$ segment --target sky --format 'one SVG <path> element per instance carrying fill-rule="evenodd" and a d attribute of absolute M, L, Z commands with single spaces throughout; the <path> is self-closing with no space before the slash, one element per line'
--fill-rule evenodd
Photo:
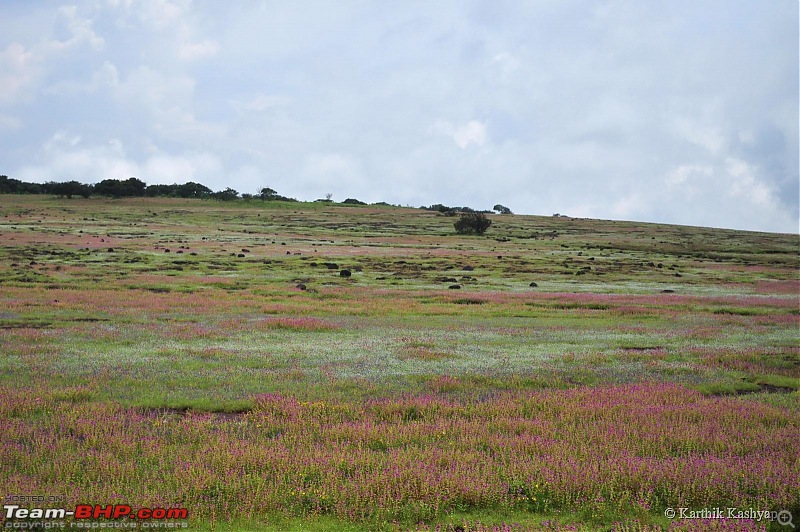
<path fill-rule="evenodd" d="M 800 232 L 798 38 L 798 0 L 451 0 L 325 0 L 319 1 L 113 0 L 59 1 L 1 0 L 0 5 L 0 174 L 33 182 L 140 178 L 149 184 L 197 181 L 217 191 L 229 187 L 248 194 L 269 186 L 280 194 L 308 201 L 325 197 L 418 206 L 440 203 L 488 210 L 500 203 L 516 213 L 616 219 L 791 233 Z"/>

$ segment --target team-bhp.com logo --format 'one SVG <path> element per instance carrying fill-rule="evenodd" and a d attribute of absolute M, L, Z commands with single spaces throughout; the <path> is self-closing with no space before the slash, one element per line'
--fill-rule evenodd
<path fill-rule="evenodd" d="M 5 521 L 4 528 L 23 529 L 84 528 L 187 528 L 187 523 L 175 523 L 174 520 L 186 520 L 189 515 L 187 508 L 143 508 L 135 509 L 129 505 L 100 505 L 78 504 L 73 511 L 65 508 L 24 508 L 16 504 L 5 504 L 3 508 Z M 87 522 L 98 519 L 118 520 L 114 522 Z M 63 519 L 72 518 L 71 522 L 61 521 L 46 521 Z"/>

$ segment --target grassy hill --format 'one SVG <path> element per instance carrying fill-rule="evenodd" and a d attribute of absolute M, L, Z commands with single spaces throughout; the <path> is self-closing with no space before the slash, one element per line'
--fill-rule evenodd
<path fill-rule="evenodd" d="M 451 218 L 426 210 L 333 204 L 160 199 L 64 199 L 0 195 L 0 411 L 4 420 L 0 482 L 6 495 L 63 495 L 65 503 L 188 509 L 188 526 L 237 529 L 432 529 L 449 524 L 480 530 L 503 524 L 520 529 L 670 526 L 663 513 L 670 508 L 738 507 L 800 512 L 798 389 L 800 382 L 800 236 L 559 217 L 497 215 L 485 236 L 456 235 Z M 715 523 L 677 518 L 671 526 L 695 530 Z M 755 521 L 730 520 L 730 526 L 758 526 Z"/>

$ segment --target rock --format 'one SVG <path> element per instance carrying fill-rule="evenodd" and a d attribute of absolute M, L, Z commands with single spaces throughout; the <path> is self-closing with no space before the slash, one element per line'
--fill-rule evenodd
<path fill-rule="evenodd" d="M 305 284 L 301 283 L 300 283 L 296 285 L 296 288 L 303 291 L 307 290 L 307 286 Z"/>
<path fill-rule="evenodd" d="M 538 287 L 538 284 L 535 282 L 531 282 L 529 285 L 529 287 Z"/>
<path fill-rule="evenodd" d="M 245 256 L 245 254 L 241 253 L 237 254 L 237 257 L 240 258 L 244 258 Z"/>
<path fill-rule="evenodd" d="M 665 289 L 660 292 L 662 293 L 675 293 L 674 290 L 669 289 Z"/>
<path fill-rule="evenodd" d="M 463 271 L 473 271 L 474 269 L 474 267 L 467 265 L 462 268 Z"/>
<path fill-rule="evenodd" d="M 346 269 L 342 269 L 340 272 L 340 277 L 345 277 L 343 278 L 349 277 L 353 274 L 352 273 L 350 270 Z"/>
<path fill-rule="evenodd" d="M 450 289 L 461 289 L 461 285 L 457 284 L 453 284 L 448 287 Z"/>

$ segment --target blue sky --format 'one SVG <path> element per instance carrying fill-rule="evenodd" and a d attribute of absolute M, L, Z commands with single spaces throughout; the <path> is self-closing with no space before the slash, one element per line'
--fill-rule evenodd
<path fill-rule="evenodd" d="M 634 220 L 798 233 L 798 97 L 798 3 L 794 0 L 751 0 L 643 2 L 638 0 L 281 1 L 91 0 L 75 2 L 3 0 L 0 13 L 0 173 L 29 181 L 125 179 L 134 175 L 150 184 L 198 181 L 216 190 L 228 187 L 252 193 L 265 186 L 302 200 L 354 198 L 416 206 L 438 203 L 489 208 L 499 202 L 519 213 Z"/>

